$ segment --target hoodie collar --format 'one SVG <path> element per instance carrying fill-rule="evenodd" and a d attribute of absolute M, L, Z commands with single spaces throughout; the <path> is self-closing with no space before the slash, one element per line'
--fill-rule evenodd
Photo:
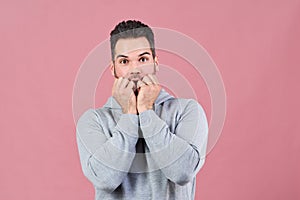
<path fill-rule="evenodd" d="M 162 88 L 154 104 L 157 105 L 158 105 L 170 99 L 174 99 L 174 97 L 167 92 Z M 113 96 L 110 96 L 107 101 L 103 107 L 117 109 L 121 109 L 121 107 Z"/>

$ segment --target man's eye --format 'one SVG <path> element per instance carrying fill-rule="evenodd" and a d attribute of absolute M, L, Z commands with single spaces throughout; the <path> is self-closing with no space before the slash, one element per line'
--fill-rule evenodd
<path fill-rule="evenodd" d="M 127 64 L 128 62 L 128 60 L 124 59 L 123 59 L 118 62 L 121 64 Z"/>
<path fill-rule="evenodd" d="M 148 61 L 148 58 L 144 57 L 142 57 L 138 60 L 141 62 L 144 62 Z"/>

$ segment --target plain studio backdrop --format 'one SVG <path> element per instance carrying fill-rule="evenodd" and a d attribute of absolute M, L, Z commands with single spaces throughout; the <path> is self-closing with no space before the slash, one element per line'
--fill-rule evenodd
<path fill-rule="evenodd" d="M 283 1 L 270 0 L 254 1 L 233 0 L 229 1 L 161 1 L 156 0 L 148 1 L 137 0 L 125 1 L 110 0 L 96 1 L 70 1 L 31 0 L 25 1 L 1 0 L 0 5 L 0 56 L 1 117 L 0 134 L 0 200 L 51 200 L 55 199 L 90 200 L 94 199 L 94 190 L 91 183 L 85 178 L 81 170 L 75 135 L 75 126 L 72 110 L 72 92 L 77 73 L 81 64 L 91 50 L 101 42 L 108 38 L 109 33 L 118 22 L 125 19 L 138 19 L 151 26 L 171 29 L 181 32 L 194 39 L 206 49 L 218 67 L 223 79 L 227 97 L 227 113 L 223 131 L 217 143 L 207 157 L 206 163 L 197 176 L 196 199 L 205 200 L 295 200 L 300 199 L 300 163 L 299 158 L 300 146 L 299 99 L 300 45 L 300 1 L 293 0 Z M 189 80 L 193 79 L 190 67 L 186 67 L 186 61 L 177 61 L 165 52 L 159 52 L 160 63 L 177 67 Z M 99 84 L 95 97 L 97 107 L 102 106 L 109 95 L 113 79 L 108 75 L 107 80 Z M 200 102 L 210 118 L 211 108 L 209 94 L 205 85 L 194 85 Z"/>

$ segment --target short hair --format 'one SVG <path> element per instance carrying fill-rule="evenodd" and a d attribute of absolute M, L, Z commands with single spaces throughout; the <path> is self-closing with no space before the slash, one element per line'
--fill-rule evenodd
<path fill-rule="evenodd" d="M 156 54 L 155 52 L 154 35 L 152 29 L 147 25 L 139 21 L 133 20 L 126 20 L 128 21 L 123 21 L 116 25 L 114 29 L 111 31 L 110 36 L 110 40 L 111 50 L 112 60 L 114 60 L 115 52 L 115 47 L 118 40 L 122 38 L 122 39 L 133 38 L 145 37 L 149 43 L 150 47 L 153 57 L 154 58 Z"/>

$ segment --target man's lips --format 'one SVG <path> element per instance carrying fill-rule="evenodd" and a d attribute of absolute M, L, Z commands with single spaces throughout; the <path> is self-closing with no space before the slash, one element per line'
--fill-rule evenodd
<path fill-rule="evenodd" d="M 129 80 L 133 81 L 137 81 L 136 82 L 142 79 L 139 78 L 133 78 Z"/>
<path fill-rule="evenodd" d="M 135 77 L 129 77 L 128 79 L 131 81 L 138 81 L 142 79 L 144 77 L 137 76 L 133 76 Z"/>
<path fill-rule="evenodd" d="M 128 80 L 133 81 L 138 81 L 143 79 L 144 75 L 145 74 L 131 74 L 127 76 Z"/>

